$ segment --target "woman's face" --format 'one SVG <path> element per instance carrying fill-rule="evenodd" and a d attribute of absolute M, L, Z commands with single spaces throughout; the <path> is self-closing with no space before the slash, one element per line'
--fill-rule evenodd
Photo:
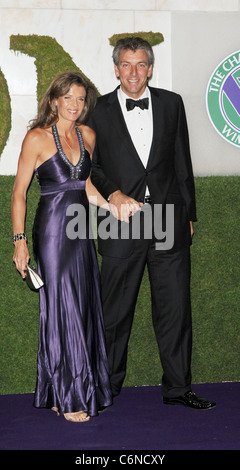
<path fill-rule="evenodd" d="M 59 119 L 63 119 L 69 121 L 75 122 L 81 114 L 84 107 L 85 103 L 86 92 L 84 87 L 74 84 L 65 95 L 59 97 L 56 101 L 56 105 L 58 109 L 58 115 Z"/>

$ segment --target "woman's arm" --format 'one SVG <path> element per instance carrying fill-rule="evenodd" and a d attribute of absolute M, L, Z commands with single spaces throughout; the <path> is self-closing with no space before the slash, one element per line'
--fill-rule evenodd
<path fill-rule="evenodd" d="M 92 183 L 90 175 L 86 181 L 86 192 L 89 202 L 94 205 L 101 207 L 103 206 L 108 209 L 108 203 Z M 90 127 L 86 126 L 81 126 L 81 130 L 84 140 L 85 147 L 86 147 L 90 154 L 90 157 L 92 161 L 92 157 L 95 145 L 96 139 L 95 133 Z"/>
<path fill-rule="evenodd" d="M 38 156 L 38 140 L 33 131 L 27 134 L 23 142 L 21 152 L 19 157 L 17 174 L 15 180 L 12 193 L 11 206 L 11 212 L 13 232 L 13 236 L 25 233 L 25 225 L 26 207 L 27 191 L 31 181 L 34 170 L 35 169 Z M 17 269 L 23 278 L 25 278 L 26 274 L 25 270 L 30 258 L 26 240 L 23 238 L 13 242 L 15 247 L 13 257 Z"/>

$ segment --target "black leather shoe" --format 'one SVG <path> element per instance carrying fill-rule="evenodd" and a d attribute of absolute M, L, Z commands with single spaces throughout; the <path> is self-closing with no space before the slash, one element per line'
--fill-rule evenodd
<path fill-rule="evenodd" d="M 216 406 L 216 403 L 214 402 L 209 401 L 199 397 L 193 392 L 192 391 L 188 391 L 182 396 L 171 398 L 163 397 L 163 403 L 169 405 L 176 405 L 181 404 L 188 407 L 196 409 L 203 410 L 210 409 Z"/>

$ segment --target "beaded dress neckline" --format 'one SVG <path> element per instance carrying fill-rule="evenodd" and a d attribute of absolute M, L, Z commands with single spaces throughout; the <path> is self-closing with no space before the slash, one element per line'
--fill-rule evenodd
<path fill-rule="evenodd" d="M 70 170 L 70 175 L 71 179 L 79 179 L 79 178 L 81 171 L 82 164 L 85 158 L 85 148 L 83 139 L 80 131 L 78 127 L 76 125 L 75 128 L 78 138 L 80 150 L 80 157 L 78 163 L 75 165 L 70 161 L 63 150 L 56 125 L 52 125 L 52 131 L 54 139 L 59 155 L 68 166 Z"/>

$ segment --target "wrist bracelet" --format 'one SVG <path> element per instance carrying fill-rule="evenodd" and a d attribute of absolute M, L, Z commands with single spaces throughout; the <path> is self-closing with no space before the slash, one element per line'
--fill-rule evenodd
<path fill-rule="evenodd" d="M 15 234 L 13 237 L 13 243 L 20 240 L 26 240 L 27 242 L 27 237 L 25 233 L 18 233 L 20 234 Z"/>

